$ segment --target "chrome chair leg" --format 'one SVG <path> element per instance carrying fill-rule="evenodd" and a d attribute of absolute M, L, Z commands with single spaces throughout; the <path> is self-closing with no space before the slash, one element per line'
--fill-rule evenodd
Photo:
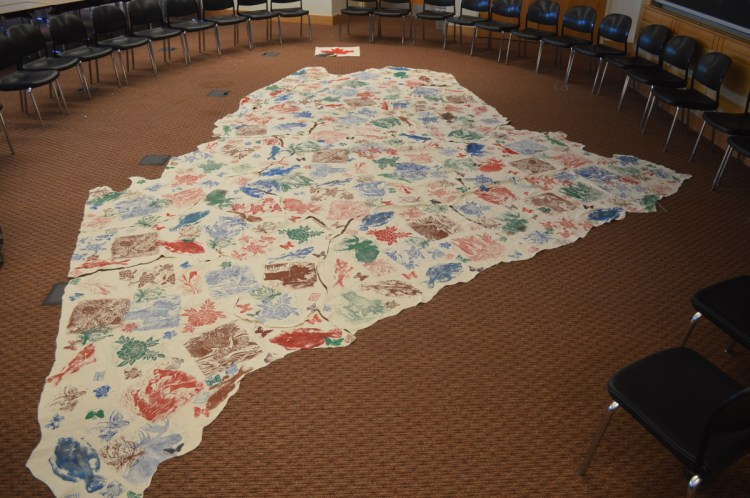
<path fill-rule="evenodd" d="M 597 65 L 597 69 L 595 74 L 594 81 L 592 87 L 592 95 L 596 95 L 595 91 L 600 77 L 603 58 L 599 58 Z M 602 78 L 604 76 L 602 75 L 601 75 Z"/>
<path fill-rule="evenodd" d="M 153 75 L 156 76 L 157 74 L 157 67 L 155 61 L 154 53 L 152 43 L 150 39 L 147 44 L 147 46 L 149 54 L 153 72 Z"/>
<path fill-rule="evenodd" d="M 249 50 L 252 50 L 252 34 L 251 21 L 252 20 L 248 19 L 246 27 L 246 31 L 248 42 L 248 46 Z"/>
<path fill-rule="evenodd" d="M 691 322 L 689 327 L 681 342 L 680 347 L 684 347 L 693 331 L 698 321 L 702 316 L 701 312 L 696 312 L 691 318 Z"/>
<path fill-rule="evenodd" d="M 216 44 L 217 52 L 219 57 L 221 57 L 222 53 L 221 51 L 220 40 L 219 36 L 218 25 L 214 26 Z"/>
<path fill-rule="evenodd" d="M 61 86 L 58 78 L 52 83 L 53 89 L 56 87 L 55 93 L 56 99 L 59 94 L 58 103 L 58 107 L 61 100 L 63 105 L 65 114 L 69 116 L 69 111 L 65 97 Z M 62 108 L 61 111 L 62 113 Z"/>
<path fill-rule="evenodd" d="M 668 136 L 663 149 L 664 152 L 667 152 L 667 148 L 672 135 L 673 130 L 680 112 L 680 107 L 676 107 L 675 114 L 669 131 Z"/>
<path fill-rule="evenodd" d="M 653 86 L 648 94 L 646 106 L 644 109 L 644 113 L 642 117 L 641 128 L 642 134 L 644 134 L 646 129 L 647 123 L 649 120 L 655 104 L 656 99 L 653 95 L 652 90 L 653 92 Z"/>
<path fill-rule="evenodd" d="M 30 96 L 38 117 L 39 119 L 43 130 L 47 129 L 46 128 L 40 112 L 35 98 L 34 96 L 31 88 L 28 88 L 26 92 L 27 92 L 29 96 Z M 58 107 L 59 105 L 59 98 L 58 100 Z"/>
<path fill-rule="evenodd" d="M 309 36 L 309 40 L 312 41 L 312 35 L 311 18 L 309 14 L 308 17 L 308 24 Z"/>
<path fill-rule="evenodd" d="M 619 405 L 616 401 L 612 401 L 608 408 L 607 413 L 601 423 L 589 449 L 578 471 L 579 476 L 584 476 L 593 458 L 595 452 L 608 426 L 612 416 Z"/>
<path fill-rule="evenodd" d="M 111 56 L 112 62 L 118 85 L 118 88 L 122 88 L 122 86 L 117 65 L 115 58 L 114 51 L 110 54 Z M 97 63 L 97 81 L 99 81 L 98 64 L 98 60 Z"/>
<path fill-rule="evenodd" d="M 85 75 L 85 73 L 82 68 L 83 66 L 82 62 L 80 62 L 76 65 L 80 81 L 82 86 L 82 90 L 86 99 L 91 100 L 91 93 Z"/>
<path fill-rule="evenodd" d="M 8 133 L 6 124 L 2 114 L 2 112 L 0 112 L 0 124 L 2 125 L 3 129 L 6 139 L 7 142 L 12 155 L 15 155 L 15 153 Z"/>
<path fill-rule="evenodd" d="M 497 62 L 499 63 L 501 59 L 502 50 L 502 46 L 504 38 L 504 32 L 501 31 L 501 34 L 499 42 L 499 46 Z"/>
<path fill-rule="evenodd" d="M 473 54 L 475 43 L 477 36 L 477 32 L 478 30 L 475 25 L 474 29 L 471 46 L 470 49 L 470 56 L 473 56 Z"/>
<path fill-rule="evenodd" d="M 699 132 L 692 150 L 688 160 L 688 162 L 692 162 L 694 155 L 696 151 L 706 125 L 705 119 L 704 121 Z"/>
<path fill-rule="evenodd" d="M 728 162 L 731 157 L 731 154 L 733 150 L 732 146 L 728 144 L 724 155 L 721 161 L 715 177 L 712 186 L 711 191 L 715 190 L 719 185 L 719 183 Z"/>
<path fill-rule="evenodd" d="M 618 104 L 617 111 L 620 112 L 622 104 L 627 88 L 630 78 L 630 77 L 626 75 L 626 77 L 623 86 Z"/>
<path fill-rule="evenodd" d="M 600 95 L 601 90 L 603 83 L 604 78 L 606 74 L 608 67 L 608 61 L 605 60 L 605 65 L 601 76 L 599 82 L 598 88 L 596 94 L 596 95 Z"/>
<path fill-rule="evenodd" d="M 541 39 L 539 42 L 539 46 L 537 59 L 536 64 L 535 73 L 538 73 L 538 71 L 540 64 L 543 48 L 544 43 Z"/>
<path fill-rule="evenodd" d="M 563 89 L 567 89 L 569 78 L 571 72 L 574 59 L 575 55 L 575 52 L 571 47 L 570 52 L 569 59 L 568 63 L 564 80 Z"/>
<path fill-rule="evenodd" d="M 697 475 L 693 475 L 689 481 L 687 490 L 686 494 L 686 498 L 694 498 L 697 492 L 697 489 L 702 482 L 701 478 Z"/>
<path fill-rule="evenodd" d="M 506 47 L 506 54 L 505 63 L 507 66 L 510 48 L 512 39 L 512 33 L 513 32 L 509 33 L 509 38 L 508 43 Z"/>

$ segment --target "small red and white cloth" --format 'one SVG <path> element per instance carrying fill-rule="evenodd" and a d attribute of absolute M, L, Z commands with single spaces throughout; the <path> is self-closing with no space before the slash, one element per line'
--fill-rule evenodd
<path fill-rule="evenodd" d="M 357 45 L 356 47 L 316 47 L 315 52 L 315 56 L 322 57 L 360 57 L 360 49 Z"/>

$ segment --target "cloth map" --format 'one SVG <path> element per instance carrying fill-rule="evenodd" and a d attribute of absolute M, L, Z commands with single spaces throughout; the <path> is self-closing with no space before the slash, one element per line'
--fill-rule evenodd
<path fill-rule="evenodd" d="M 574 242 L 594 227 L 624 217 L 625 213 L 654 211 L 658 199 L 674 193 L 688 176 L 631 156 L 600 157 L 567 140 L 564 134 L 516 130 L 496 110 L 459 85 L 452 75 L 393 66 L 336 76 L 316 67 L 301 70 L 242 99 L 238 110 L 215 123 L 216 139 L 183 156 L 173 158 L 159 180 L 132 178 L 130 187 L 120 193 L 106 187 L 93 188 L 86 205 L 64 297 L 55 360 L 41 397 L 38 413 L 42 438 L 26 465 L 59 496 L 140 497 L 162 461 L 192 451 L 247 374 L 300 349 L 347 347 L 358 331 L 405 308 L 429 301 L 443 286 L 468 281 L 489 265 L 532 258 L 539 251 Z"/>

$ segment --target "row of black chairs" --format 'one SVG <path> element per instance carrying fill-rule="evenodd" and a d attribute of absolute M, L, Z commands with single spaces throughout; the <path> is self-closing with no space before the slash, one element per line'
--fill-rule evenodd
<path fill-rule="evenodd" d="M 50 43 L 39 25 L 32 22 L 15 24 L 6 29 L 6 34 L 0 34 L 0 71 L 6 70 L 0 80 L 0 91 L 20 91 L 22 111 L 29 112 L 28 97 L 44 130 L 45 125 L 32 90 L 49 84 L 61 112 L 68 112 L 67 104 L 59 79 L 60 72 L 76 68 L 84 97 L 91 99 L 91 91 L 82 64 L 89 63 L 89 77 L 93 78 L 91 63 L 95 62 L 98 81 L 99 77 L 98 59 L 110 56 L 118 86 L 128 85 L 127 74 L 134 49 L 143 46 L 147 47 L 153 75 L 158 73 L 152 42 L 162 41 L 164 45 L 164 61 L 171 51 L 170 40 L 179 37 L 186 66 L 191 63 L 187 34 L 214 29 L 217 53 L 221 57 L 221 48 L 218 30 L 219 26 L 246 24 L 248 47 L 252 49 L 252 21 L 267 20 L 267 33 L 272 36 L 271 19 L 277 19 L 279 42 L 283 44 L 280 19 L 284 17 L 300 17 L 300 36 L 302 32 L 302 17 L 307 15 L 310 37 L 312 33 L 309 11 L 302 9 L 302 0 L 238 0 L 241 11 L 235 5 L 234 0 L 202 0 L 200 9 L 196 0 L 165 0 L 163 7 L 158 0 L 129 0 L 122 9 L 113 3 L 97 2 L 96 6 L 90 4 L 93 33 L 90 35 L 83 18 L 72 11 L 62 11 L 44 20 L 48 23 Z M 0 121 L 12 154 L 14 152 L 1 112 Z M 235 29 L 235 45 L 239 42 Z M 119 58 L 119 70 L 115 55 Z M 8 71 L 14 65 L 16 70 Z"/>
<path fill-rule="evenodd" d="M 695 293 L 691 301 L 695 310 L 690 326 L 679 347 L 663 350 L 633 363 L 616 372 L 608 381 L 608 390 L 612 401 L 579 470 L 579 475 L 585 475 L 613 414 L 621 407 L 630 414 L 681 462 L 689 478 L 686 496 L 694 497 L 700 484 L 735 462 L 750 451 L 750 389 L 732 378 L 703 356 L 685 345 L 700 318 L 704 317 L 717 326 L 730 337 L 731 341 L 725 350 L 729 353 L 735 341 L 750 350 L 750 309 L 747 305 L 750 300 L 750 276 L 743 275 L 710 286 Z"/>

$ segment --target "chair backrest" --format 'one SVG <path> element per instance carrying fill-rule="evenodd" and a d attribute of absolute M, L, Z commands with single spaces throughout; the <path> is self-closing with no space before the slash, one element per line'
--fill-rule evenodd
<path fill-rule="evenodd" d="M 632 23 L 632 18 L 624 14 L 613 13 L 605 16 L 599 25 L 598 30 L 598 36 L 615 42 L 624 43 L 623 51 L 627 49 L 627 43 Z"/>
<path fill-rule="evenodd" d="M 121 9 L 112 4 L 98 6 L 92 10 L 92 18 L 96 39 L 99 35 L 110 34 L 122 34 L 127 33 L 128 26 L 125 14 Z"/>
<path fill-rule="evenodd" d="M 193 16 L 197 19 L 199 16 L 199 12 L 198 5 L 195 0 L 166 0 L 166 7 L 167 19 Z"/>
<path fill-rule="evenodd" d="M 664 47 L 671 34 L 671 30 L 666 26 L 658 24 L 652 24 L 645 27 L 641 32 L 636 43 L 636 48 L 635 55 L 638 56 L 640 49 L 650 54 L 658 56 L 660 65 L 662 60 Z"/>
<path fill-rule="evenodd" d="M 471 12 L 479 14 L 480 13 L 488 13 L 490 5 L 490 0 L 462 0 L 460 6 L 460 10 L 458 14 L 463 15 L 465 10 Z"/>
<path fill-rule="evenodd" d="M 80 17 L 72 13 L 66 12 L 49 18 L 49 26 L 51 38 L 54 46 L 60 46 L 74 44 L 86 44 L 90 40 L 84 24 Z"/>
<path fill-rule="evenodd" d="M 17 24 L 8 28 L 8 34 L 15 44 L 17 51 L 21 58 L 37 58 L 41 56 L 47 56 L 47 46 L 46 41 L 39 27 L 33 24 Z"/>
<path fill-rule="evenodd" d="M 533 22 L 542 25 L 554 25 L 557 32 L 557 26 L 559 18 L 560 6 L 558 2 L 553 0 L 537 0 L 529 6 L 527 10 L 525 23 L 527 27 L 529 22 Z"/>
<path fill-rule="evenodd" d="M 728 56 L 718 52 L 711 52 L 705 54 L 699 59 L 693 72 L 691 87 L 697 81 L 706 87 L 717 92 L 716 99 L 718 100 L 721 87 L 724 78 L 733 60 Z"/>
<path fill-rule="evenodd" d="M 231 10 L 233 14 L 235 11 L 235 7 L 234 0 L 202 0 L 203 12 L 208 11 Z"/>
<path fill-rule="evenodd" d="M 261 11 L 264 10 L 269 10 L 268 0 L 237 0 L 237 4 L 238 10 L 242 10 L 238 8 L 242 6 L 249 7 L 254 7 L 263 6 L 263 8 L 250 9 L 250 11 L 255 10 Z"/>
<path fill-rule="evenodd" d="M 18 66 L 20 62 L 15 44 L 7 35 L 0 34 L 0 69 L 6 68 L 12 65 Z"/>
<path fill-rule="evenodd" d="M 694 38 L 687 36 L 680 35 L 672 38 L 664 45 L 662 61 L 686 72 L 695 54 L 697 43 Z"/>
<path fill-rule="evenodd" d="M 494 0 L 490 9 L 491 15 L 497 15 L 503 17 L 515 18 L 520 21 L 522 0 Z"/>
<path fill-rule="evenodd" d="M 424 10 L 430 10 L 430 7 L 435 7 L 448 8 L 449 11 L 455 11 L 455 0 L 426 0 L 423 2 Z"/>
<path fill-rule="evenodd" d="M 583 33 L 587 33 L 591 34 L 593 40 L 593 33 L 597 15 L 596 11 L 593 7 L 587 6 L 573 6 L 566 11 L 563 18 L 563 34 L 566 29 Z"/>
<path fill-rule="evenodd" d="M 127 5 L 129 19 L 132 26 L 138 26 L 145 25 L 150 27 L 157 26 L 163 26 L 164 22 L 162 10 L 157 0 L 131 0 Z"/>
<path fill-rule="evenodd" d="M 712 415 L 706 426 L 696 458 L 696 468 L 690 470 L 696 473 L 701 472 L 702 478 L 707 473 L 715 472 L 729 465 L 750 451 L 750 388 L 746 388 L 729 397 Z"/>
<path fill-rule="evenodd" d="M 274 5 L 277 4 L 284 4 L 299 3 L 299 8 L 302 8 L 302 0 L 271 0 L 271 9 L 274 10 Z M 291 8 L 287 6 L 285 7 L 282 8 Z"/>

